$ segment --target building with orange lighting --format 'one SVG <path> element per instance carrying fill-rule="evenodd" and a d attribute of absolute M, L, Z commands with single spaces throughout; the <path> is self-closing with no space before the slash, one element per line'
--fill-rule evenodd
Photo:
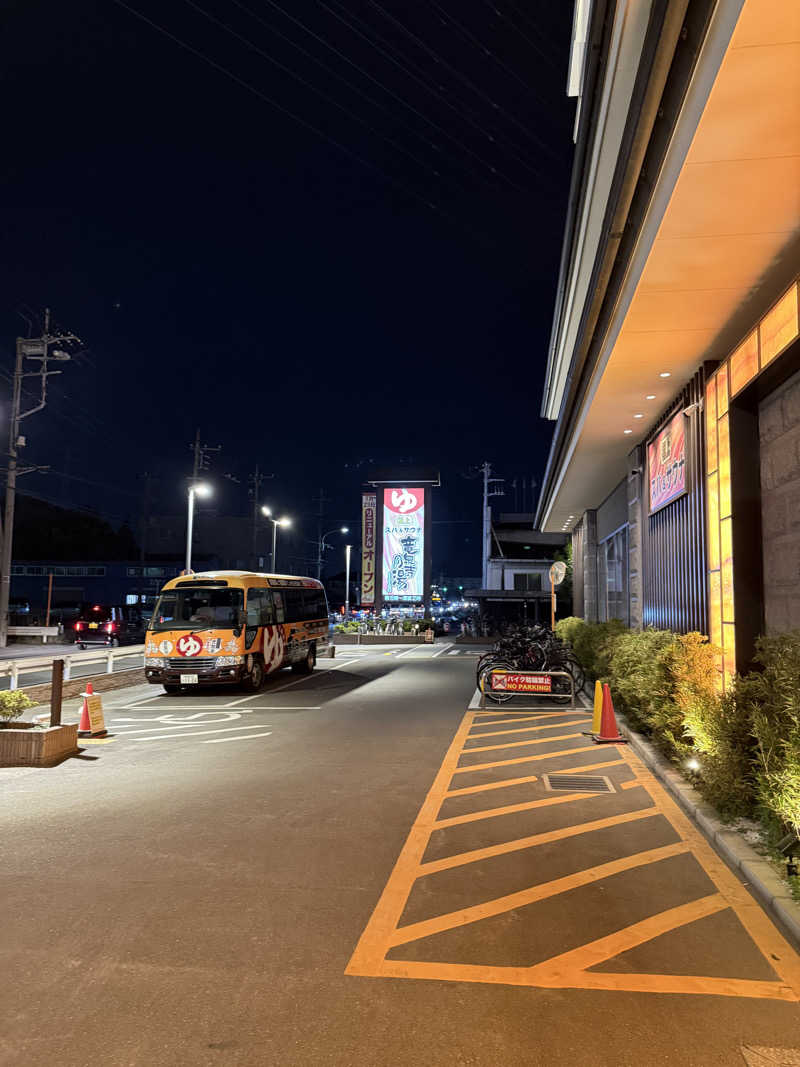
<path fill-rule="evenodd" d="M 633 626 L 703 631 L 720 649 L 725 676 L 749 665 L 756 635 L 800 626 L 800 341 L 798 337 L 798 274 L 800 270 L 800 5 L 769 0 L 577 0 L 567 90 L 577 99 L 576 154 L 541 413 L 556 424 L 536 520 L 540 530 L 572 533 L 575 613 L 593 621 L 616 617 Z"/>

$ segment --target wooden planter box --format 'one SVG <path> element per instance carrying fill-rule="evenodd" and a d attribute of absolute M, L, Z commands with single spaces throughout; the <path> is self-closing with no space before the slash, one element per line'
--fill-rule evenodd
<path fill-rule="evenodd" d="M 19 766 L 49 766 L 78 751 L 78 723 L 37 729 L 34 723 L 15 722 L 12 724 L 0 723 L 0 767 Z"/>

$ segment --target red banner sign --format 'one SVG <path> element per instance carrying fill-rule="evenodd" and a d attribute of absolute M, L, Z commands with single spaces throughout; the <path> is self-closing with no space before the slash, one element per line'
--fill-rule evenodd
<path fill-rule="evenodd" d="M 502 671 L 493 671 L 491 675 L 491 690 L 524 693 L 552 693 L 552 678 L 549 674 L 517 673 Z"/>
<path fill-rule="evenodd" d="M 678 412 L 648 446 L 649 503 L 651 513 L 660 509 L 684 493 L 687 489 L 686 474 L 686 420 L 682 412 Z"/>

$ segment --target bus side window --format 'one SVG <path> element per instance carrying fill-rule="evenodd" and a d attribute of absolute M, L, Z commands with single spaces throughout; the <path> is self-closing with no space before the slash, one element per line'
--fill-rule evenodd
<path fill-rule="evenodd" d="M 247 615 L 246 624 L 247 628 L 258 627 L 261 623 L 263 590 L 259 588 L 250 588 L 247 593 Z"/>
<path fill-rule="evenodd" d="M 287 589 L 283 590 L 283 597 L 285 605 L 285 614 L 287 623 L 291 623 L 303 621 L 303 609 L 302 590 L 298 588 L 296 589 Z"/>
<path fill-rule="evenodd" d="M 273 590 L 272 594 L 275 618 L 276 623 L 281 624 L 285 622 L 285 616 L 283 594 L 280 592 Z"/>
<path fill-rule="evenodd" d="M 261 590 L 262 596 L 261 625 L 272 625 L 275 621 L 275 616 L 273 602 L 273 595 L 271 590 L 265 589 Z"/>

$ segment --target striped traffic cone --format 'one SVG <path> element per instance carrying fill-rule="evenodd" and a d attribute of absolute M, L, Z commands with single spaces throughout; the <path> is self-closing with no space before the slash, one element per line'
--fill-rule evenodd
<path fill-rule="evenodd" d="M 621 736 L 618 730 L 609 685 L 604 683 L 603 688 L 601 722 L 599 733 L 593 735 L 593 740 L 597 743 L 627 743 L 627 739 Z"/>

